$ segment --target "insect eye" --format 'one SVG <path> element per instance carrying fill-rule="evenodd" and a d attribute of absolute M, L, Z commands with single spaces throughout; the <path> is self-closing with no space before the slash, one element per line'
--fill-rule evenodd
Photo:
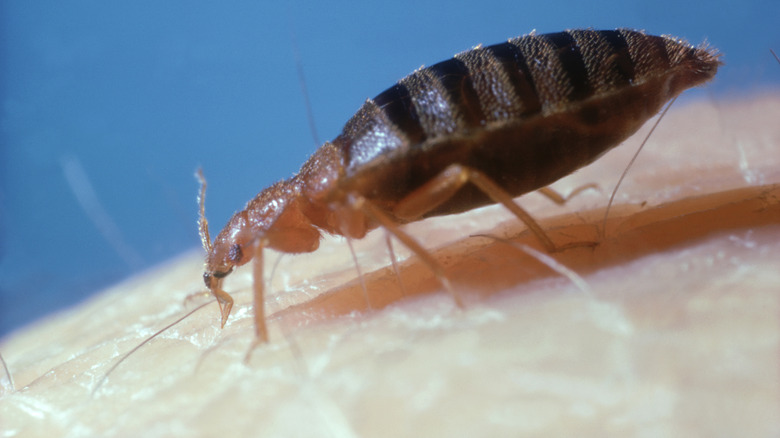
<path fill-rule="evenodd" d="M 210 288 L 211 286 L 212 273 L 207 272 L 203 274 L 203 279 L 206 286 L 206 287 Z"/>
<path fill-rule="evenodd" d="M 228 258 L 235 263 L 237 263 L 242 259 L 243 255 L 240 245 L 236 244 L 234 244 L 230 249 L 228 254 Z"/>

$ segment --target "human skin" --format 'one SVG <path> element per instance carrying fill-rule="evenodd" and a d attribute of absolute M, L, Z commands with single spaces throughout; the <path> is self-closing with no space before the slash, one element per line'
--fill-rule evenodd
<path fill-rule="evenodd" d="M 223 285 L 237 301 L 226 327 L 220 330 L 218 305 L 202 291 L 202 254 L 190 254 L 117 285 L 86 304 L 50 318 L 2 340 L 0 350 L 15 380 L 15 390 L 6 382 L 0 402 L 0 427 L 7 435 L 62 436 L 130 435 L 157 436 L 517 436 L 529 435 L 770 436 L 780 431 L 780 94 L 766 93 L 751 99 L 724 101 L 703 100 L 673 108 L 652 136 L 620 188 L 603 233 L 604 210 L 613 186 L 652 124 L 595 163 L 552 186 L 564 194 L 584 184 L 597 183 L 601 190 L 585 190 L 561 207 L 534 193 L 517 199 L 538 221 L 556 243 L 596 242 L 551 254 L 557 262 L 580 275 L 585 287 L 502 240 L 472 235 L 489 235 L 538 248 L 542 248 L 525 227 L 499 206 L 411 224 L 405 229 L 436 255 L 466 305 L 460 309 L 424 264 L 395 242 L 403 288 L 391 268 L 382 230 L 354 243 L 368 294 L 360 286 L 347 244 L 340 238 L 327 238 L 316 253 L 283 257 L 269 280 L 266 301 L 270 342 L 252 349 L 251 264 L 235 272 Z M 201 303 L 209 303 L 137 350 L 102 380 L 121 355 Z M 270 277 L 275 256 L 268 255 L 266 272 Z"/>

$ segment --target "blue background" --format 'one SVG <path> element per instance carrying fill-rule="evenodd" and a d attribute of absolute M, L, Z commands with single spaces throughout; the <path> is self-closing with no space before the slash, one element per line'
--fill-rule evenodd
<path fill-rule="evenodd" d="M 21 0 L 0 2 L 1 58 L 0 97 L 0 336 L 54 310 L 71 305 L 128 276 L 198 246 L 195 168 L 202 165 L 210 182 L 206 212 L 215 231 L 261 188 L 292 174 L 315 148 L 297 75 L 293 38 L 297 42 L 320 141 L 332 139 L 366 98 L 374 96 L 421 65 L 440 61 L 480 43 L 493 44 L 535 29 L 541 33 L 581 27 L 604 28 L 631 27 L 657 34 L 673 34 L 697 44 L 705 39 L 724 53 L 726 63 L 713 85 L 687 94 L 687 98 L 713 99 L 729 95 L 741 95 L 780 84 L 780 68 L 767 49 L 780 49 L 780 1 L 710 1 L 705 9 L 678 1 L 466 1 L 347 3 L 302 2 L 82 1 L 65 2 Z M 101 219 L 98 227 L 81 206 L 92 202 L 85 184 L 91 185 L 97 205 L 90 214 Z"/>

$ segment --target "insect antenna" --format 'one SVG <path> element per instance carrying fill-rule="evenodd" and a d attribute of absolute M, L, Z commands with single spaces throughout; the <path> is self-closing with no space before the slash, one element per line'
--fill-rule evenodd
<path fill-rule="evenodd" d="M 0 385 L 0 394 L 15 392 L 15 386 L 13 378 L 4 359 L 0 353 L 0 364 L 1 362 L 5 373 L 8 384 L 4 384 Z"/>
<path fill-rule="evenodd" d="M 120 357 L 120 358 L 104 375 L 98 382 L 92 391 L 92 395 L 94 396 L 99 388 L 103 385 L 113 371 L 130 356 L 159 335 L 178 324 L 202 308 L 212 303 L 212 301 L 209 301 L 198 306 L 189 312 L 173 322 L 158 331 L 144 340 L 132 349 Z"/>
<path fill-rule="evenodd" d="M 633 156 L 625 168 L 620 177 L 610 197 L 604 216 L 601 229 L 602 237 L 606 237 L 606 230 L 608 215 L 619 187 L 641 151 L 658 125 L 677 98 L 677 96 L 675 96 L 664 109 L 659 116 Z"/>
<path fill-rule="evenodd" d="M 198 223 L 199 233 L 204 250 L 208 253 L 211 253 L 212 246 L 209 231 L 208 222 L 205 215 L 205 199 L 207 184 L 201 168 L 198 168 L 195 175 L 200 184 L 200 188 L 197 200 L 199 205 L 199 216 Z"/>
<path fill-rule="evenodd" d="M 779 64 L 780 62 L 780 57 L 778 57 L 778 55 L 771 49 L 769 49 L 772 54 L 777 61 Z"/>

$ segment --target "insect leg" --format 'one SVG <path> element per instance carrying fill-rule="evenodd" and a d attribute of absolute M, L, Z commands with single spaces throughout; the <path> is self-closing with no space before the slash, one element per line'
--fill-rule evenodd
<path fill-rule="evenodd" d="M 413 192 L 398 203 L 393 212 L 398 217 L 410 220 L 418 219 L 427 212 L 442 204 L 452 197 L 462 187 L 470 181 L 494 201 L 503 205 L 527 226 L 537 237 L 548 252 L 555 252 L 559 249 L 532 216 L 514 202 L 513 197 L 482 172 L 459 164 L 454 164 L 449 166 L 437 176 Z"/>
<path fill-rule="evenodd" d="M 371 304 L 368 293 L 359 263 L 352 243 L 351 236 L 364 236 L 366 231 L 364 223 L 358 220 L 356 215 L 357 211 L 351 208 L 343 208 L 343 206 L 333 206 L 335 211 L 341 235 L 345 236 L 358 276 L 367 306 L 371 309 Z"/>
<path fill-rule="evenodd" d="M 363 292 L 365 301 L 369 308 L 372 307 L 365 282 L 362 273 L 355 250 L 350 237 L 346 237 L 346 239 L 358 276 L 359 281 Z"/>
<path fill-rule="evenodd" d="M 183 303 L 185 309 L 189 307 L 191 302 L 195 300 L 204 296 L 207 296 L 212 295 L 210 291 L 204 290 L 203 291 L 195 292 L 189 294 L 184 298 Z"/>
<path fill-rule="evenodd" d="M 385 239 L 391 261 L 392 266 L 400 287 L 403 296 L 406 296 L 406 291 L 405 286 L 401 277 L 395 253 L 393 248 L 391 236 L 390 232 L 385 232 Z"/>
<path fill-rule="evenodd" d="M 257 240 L 254 245 L 253 270 L 253 293 L 254 315 L 255 337 L 244 357 L 244 363 L 249 365 L 253 351 L 261 344 L 268 342 L 268 335 L 265 314 L 263 262 L 263 250 L 266 243 L 262 240 Z"/>
<path fill-rule="evenodd" d="M 433 272 L 444 287 L 452 296 L 455 302 L 458 307 L 464 307 L 463 303 L 459 295 L 455 291 L 445 274 L 442 265 L 435 259 L 431 253 L 426 250 L 413 238 L 402 230 L 394 220 L 380 209 L 364 198 L 360 197 L 354 197 L 349 201 L 353 208 L 359 209 L 368 217 L 378 223 L 406 246 L 422 260 Z"/>
<path fill-rule="evenodd" d="M 253 289 L 254 311 L 256 343 L 263 343 L 268 342 L 268 337 L 265 317 L 264 304 L 263 250 L 264 246 L 263 242 L 259 241 L 255 244 L 255 251 L 253 265 Z"/>
<path fill-rule="evenodd" d="M 543 187 L 538 189 L 537 192 L 543 195 L 558 205 L 563 205 L 569 200 L 576 196 L 583 191 L 589 189 L 594 189 L 598 190 L 599 188 L 598 184 L 592 183 L 590 184 L 585 184 L 576 188 L 566 196 L 562 195 L 553 189 L 549 187 Z"/>

